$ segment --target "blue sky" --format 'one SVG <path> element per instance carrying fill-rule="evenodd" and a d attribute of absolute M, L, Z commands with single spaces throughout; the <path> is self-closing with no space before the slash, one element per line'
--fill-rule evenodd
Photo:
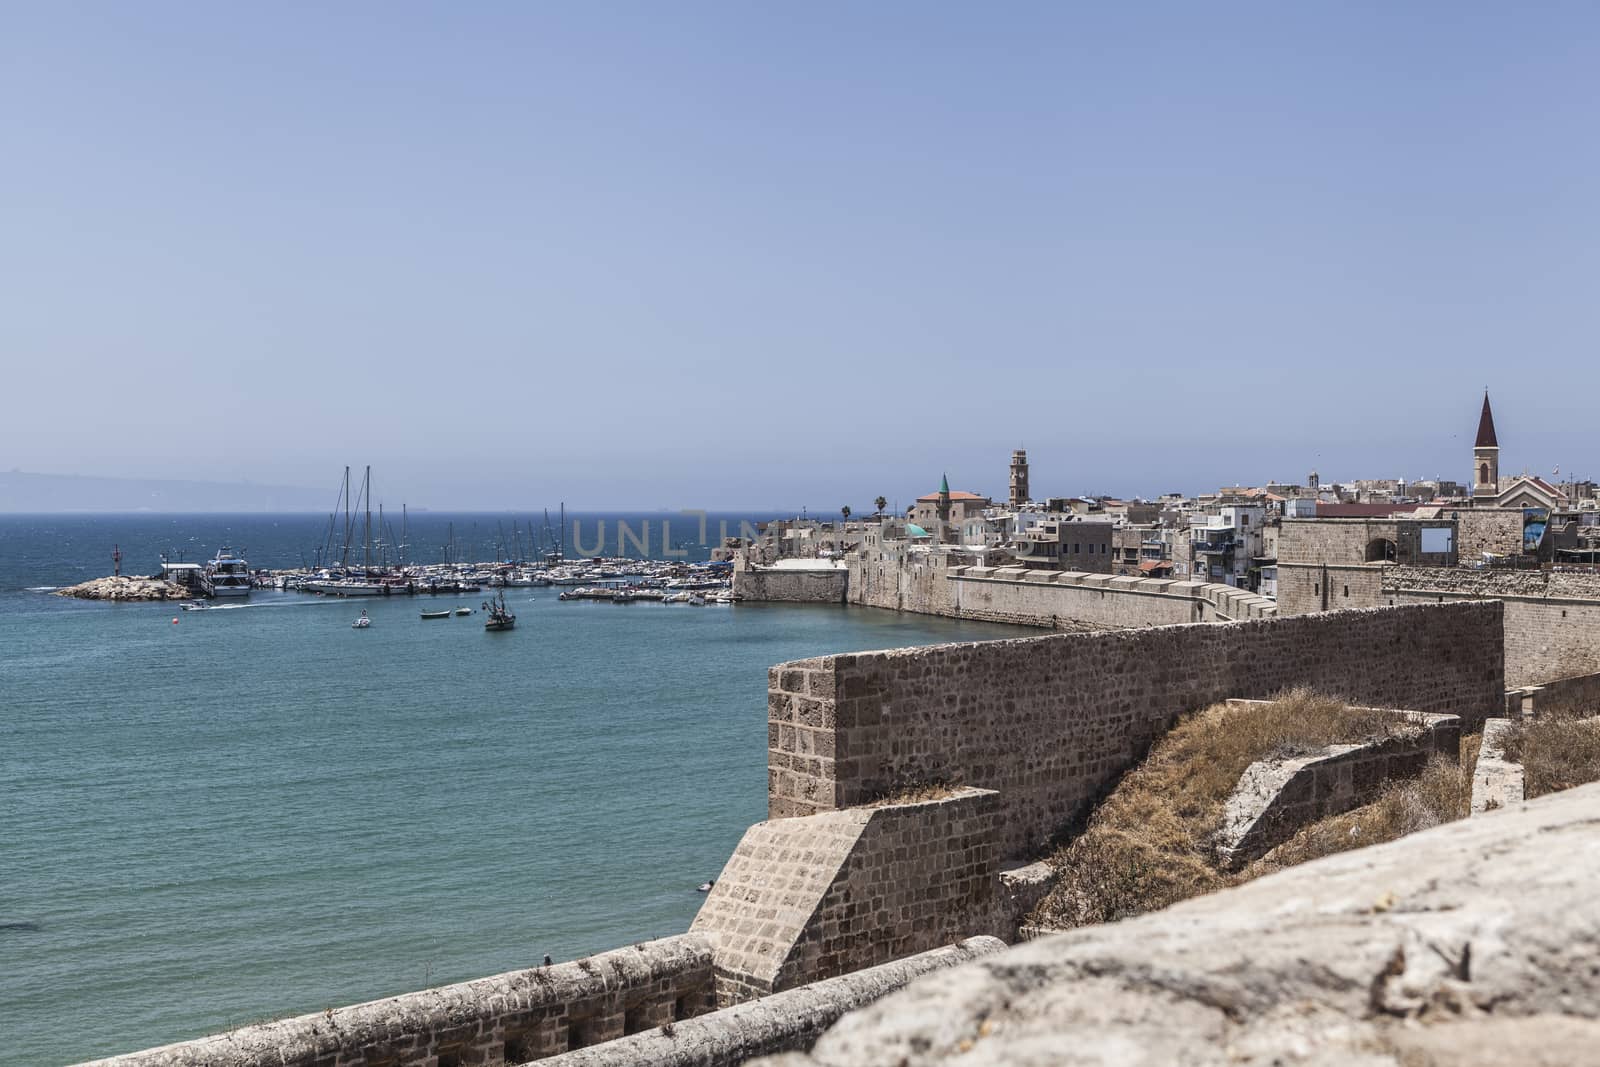
<path fill-rule="evenodd" d="M 1505 468 L 1592 475 L 1597 368 L 1600 9 L 1581 4 L 675 4 L 388 3 L 148 4 L 4 3 L 0 44 L 0 341 L 8 400 L 0 427 L 0 469 L 333 486 L 345 464 L 372 464 L 390 493 L 430 505 L 869 506 L 872 495 L 908 500 L 949 470 L 953 486 L 1003 494 L 1009 449 L 1029 448 L 1036 493 L 1146 493 L 1300 477 L 1466 477 L 1481 389 L 1493 389 Z"/>

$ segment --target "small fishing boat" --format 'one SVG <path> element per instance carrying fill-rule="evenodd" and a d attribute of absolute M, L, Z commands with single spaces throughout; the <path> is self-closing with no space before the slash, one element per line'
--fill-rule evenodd
<path fill-rule="evenodd" d="M 503 592 L 493 601 L 487 601 L 481 606 L 488 614 L 485 624 L 485 631 L 504 631 L 514 629 L 516 618 L 506 606 Z"/>
<path fill-rule="evenodd" d="M 206 610 L 210 606 L 202 601 L 195 601 L 183 603 L 181 607 L 183 611 L 193 611 Z"/>
<path fill-rule="evenodd" d="M 454 614 L 458 616 L 464 616 L 472 614 L 473 608 L 462 606 L 455 609 Z"/>
<path fill-rule="evenodd" d="M 707 602 L 706 598 L 697 593 L 690 596 L 687 602 L 692 606 L 705 606 Z"/>
<path fill-rule="evenodd" d="M 352 627 L 358 629 L 362 629 L 370 627 L 371 621 L 364 609 L 358 618 L 352 623 Z"/>
<path fill-rule="evenodd" d="M 445 610 L 429 612 L 430 611 L 424 611 L 420 613 L 421 619 L 426 620 L 450 618 L 453 614 L 451 610 Z"/>

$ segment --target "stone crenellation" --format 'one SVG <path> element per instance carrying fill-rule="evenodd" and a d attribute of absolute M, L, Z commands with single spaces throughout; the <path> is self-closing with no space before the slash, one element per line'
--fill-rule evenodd
<path fill-rule="evenodd" d="M 1458 715 L 1473 725 L 1504 708 L 1501 609 L 1499 602 L 1473 602 L 1226 623 L 1072 634 L 823 657 L 778 665 L 769 672 L 769 817 L 784 818 L 857 805 L 910 786 L 936 781 L 999 791 L 1002 859 L 1035 855 L 1086 811 L 1180 714 L 1232 697 L 1265 698 L 1299 685 L 1367 705 Z"/>

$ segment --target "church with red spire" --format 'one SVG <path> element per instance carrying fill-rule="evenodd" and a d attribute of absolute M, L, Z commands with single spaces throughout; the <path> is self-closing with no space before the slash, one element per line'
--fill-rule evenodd
<path fill-rule="evenodd" d="M 1563 485 L 1554 483 L 1536 475 L 1526 473 L 1501 479 L 1498 440 L 1489 397 L 1486 389 L 1473 451 L 1474 470 L 1472 499 L 1474 506 L 1507 509 L 1541 508 L 1551 510 L 1571 506 L 1571 495 Z"/>
<path fill-rule="evenodd" d="M 1489 396 L 1486 389 L 1474 447 L 1474 461 L 1473 498 L 1475 502 L 1494 503 L 1499 495 L 1499 449 Z"/>

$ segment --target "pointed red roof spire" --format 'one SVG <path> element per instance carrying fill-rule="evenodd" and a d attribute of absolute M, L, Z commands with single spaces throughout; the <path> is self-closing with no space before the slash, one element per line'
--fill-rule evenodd
<path fill-rule="evenodd" d="M 1476 440 L 1474 447 L 1498 447 L 1493 417 L 1488 394 L 1486 389 Z"/>

